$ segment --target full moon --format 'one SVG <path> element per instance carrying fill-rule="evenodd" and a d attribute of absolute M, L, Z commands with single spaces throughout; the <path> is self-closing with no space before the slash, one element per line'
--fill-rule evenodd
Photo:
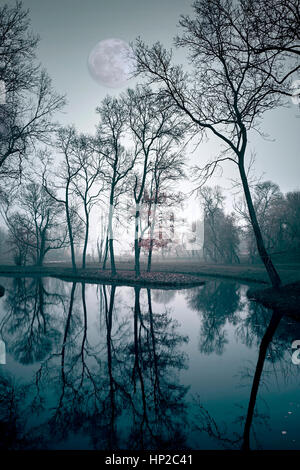
<path fill-rule="evenodd" d="M 117 88 L 122 86 L 130 79 L 135 68 L 135 61 L 132 49 L 130 47 L 126 42 L 120 39 L 111 38 L 98 42 L 91 51 L 88 58 L 88 68 L 91 75 L 99 84 L 112 88 Z"/>

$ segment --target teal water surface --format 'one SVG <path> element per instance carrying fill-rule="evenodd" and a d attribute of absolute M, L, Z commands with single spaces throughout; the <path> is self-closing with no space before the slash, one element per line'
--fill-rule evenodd
<path fill-rule="evenodd" d="M 300 338 L 300 323 L 286 315 L 282 316 L 248 300 L 246 296 L 247 286 L 238 283 L 209 280 L 204 286 L 183 290 L 156 290 L 64 282 L 50 278 L 2 278 L 1 282 L 6 288 L 5 296 L 0 299 L 0 337 L 6 348 L 5 364 L 0 364 L 0 449 L 144 449 L 148 450 L 219 449 L 300 449 L 300 366 L 292 362 L 292 342 Z"/>

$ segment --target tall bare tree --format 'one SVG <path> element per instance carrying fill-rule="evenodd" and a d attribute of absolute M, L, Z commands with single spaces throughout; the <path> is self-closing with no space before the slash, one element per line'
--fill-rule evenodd
<path fill-rule="evenodd" d="M 58 203 L 63 205 L 65 212 L 71 254 L 72 268 L 75 273 L 77 270 L 75 248 L 75 243 L 80 236 L 81 228 L 78 213 L 72 200 L 75 190 L 73 185 L 75 180 L 82 168 L 83 162 L 79 161 L 74 158 L 74 152 L 76 152 L 77 133 L 74 127 L 71 126 L 60 129 L 57 135 L 56 147 L 62 156 L 62 160 L 59 171 L 50 174 L 48 160 L 44 166 L 43 179 L 43 185 L 47 193 Z"/>
<path fill-rule="evenodd" d="M 222 193 L 221 189 L 217 186 L 212 188 L 213 187 L 204 186 L 199 192 L 202 199 L 202 203 L 204 211 L 204 237 L 203 252 L 204 258 L 207 258 L 215 262 L 224 262 L 228 263 L 239 262 L 239 258 L 238 254 L 240 238 L 239 239 L 240 231 L 236 223 L 236 220 L 233 214 L 225 214 L 224 207 L 224 202 L 225 198 Z"/>
<path fill-rule="evenodd" d="M 278 236 L 278 229 L 274 230 L 276 225 L 280 226 L 284 221 L 284 217 L 282 213 L 281 207 L 284 203 L 283 196 L 278 185 L 270 181 L 263 181 L 255 184 L 252 191 L 253 202 L 264 241 L 267 248 L 270 252 L 273 251 L 276 245 L 274 238 Z M 251 261 L 255 261 L 255 257 L 257 256 L 257 248 L 255 239 L 252 228 L 251 221 L 244 198 L 235 204 L 235 209 L 241 217 L 244 223 L 244 232 L 246 236 Z M 281 222 L 277 219 L 274 212 L 277 211 Z"/>
<path fill-rule="evenodd" d="M 157 241 L 154 237 L 157 219 L 157 209 L 162 206 L 166 207 L 168 211 L 173 207 L 179 204 L 182 200 L 182 195 L 175 187 L 174 183 L 178 183 L 184 176 L 184 156 L 181 149 L 174 149 L 172 140 L 168 139 L 167 141 L 159 143 L 156 148 L 155 155 L 150 169 L 151 173 L 151 181 L 148 201 L 149 225 L 150 229 L 149 240 L 149 246 L 147 266 L 147 271 L 151 272 L 152 257 L 153 249 Z"/>
<path fill-rule="evenodd" d="M 248 33 L 251 29 L 250 18 L 246 13 L 241 1 L 235 2 L 228 0 L 198 0 L 193 3 L 194 17 L 182 16 L 179 23 L 184 33 L 176 39 L 177 47 L 187 47 L 190 61 L 190 72 L 184 72 L 181 66 L 172 65 L 172 53 L 168 51 L 158 42 L 150 48 L 139 38 L 134 46 L 138 65 L 138 72 L 144 74 L 151 82 L 159 85 L 162 98 L 167 99 L 188 118 L 196 133 L 202 137 L 207 134 L 217 137 L 223 145 L 224 151 L 215 159 L 203 167 L 205 178 L 209 177 L 218 165 L 225 161 L 233 162 L 239 172 L 259 253 L 268 273 L 272 285 L 276 288 L 280 287 L 281 281 L 276 269 L 265 247 L 252 199 L 245 168 L 245 160 L 247 155 L 248 133 L 253 129 L 259 130 L 260 119 L 264 113 L 280 104 L 283 92 L 287 94 L 290 86 L 288 78 L 278 86 L 278 77 L 285 64 L 284 56 L 265 58 L 263 54 L 257 54 L 247 41 Z"/>
<path fill-rule="evenodd" d="M 147 176 L 150 170 L 152 158 L 158 145 L 167 140 L 178 143 L 183 139 L 184 129 L 184 123 L 178 124 L 178 116 L 170 106 L 162 100 L 159 100 L 150 88 L 146 86 L 138 86 L 134 89 L 129 89 L 123 97 L 127 112 L 127 120 L 128 126 L 135 144 L 135 153 L 137 160 L 137 164 L 135 170 L 133 188 L 133 194 L 135 205 L 135 236 L 134 241 L 135 263 L 135 272 L 138 277 L 140 274 L 140 257 L 141 245 L 140 220 L 141 204 L 145 189 Z"/>
<path fill-rule="evenodd" d="M 12 6 L 5 4 L 0 7 L 0 81 L 3 95 L 0 106 L 0 179 L 14 178 L 19 175 L 22 170 L 22 165 L 34 143 L 38 141 L 47 142 L 57 126 L 52 119 L 56 112 L 61 109 L 65 102 L 64 98 L 54 91 L 50 79 L 45 70 L 41 69 L 35 57 L 35 53 L 39 38 L 32 33 L 30 27 L 29 12 L 24 10 L 21 2 L 17 2 Z"/>
<path fill-rule="evenodd" d="M 30 182 L 23 186 L 18 190 L 18 194 L 14 194 L 10 201 L 3 207 L 2 213 L 10 234 L 10 243 L 12 244 L 15 255 L 15 262 L 18 264 L 25 264 L 29 256 L 38 266 L 42 266 L 46 255 L 51 250 L 55 250 L 66 247 L 67 235 L 67 231 L 62 216 L 63 208 L 51 197 L 47 193 L 41 185 L 35 182 Z"/>
<path fill-rule="evenodd" d="M 79 197 L 82 202 L 84 215 L 82 219 L 85 228 L 83 252 L 82 257 L 82 268 L 85 269 L 86 265 L 86 257 L 89 238 L 90 226 L 90 214 L 93 207 L 99 202 L 100 196 L 106 187 L 104 177 L 105 172 L 103 155 L 95 152 L 93 139 L 88 136 L 80 135 L 73 144 L 74 150 L 74 158 L 75 164 L 80 170 L 72 181 L 72 183 L 75 187 L 75 192 Z"/>
<path fill-rule="evenodd" d="M 116 269 L 114 251 L 114 235 L 113 224 L 115 211 L 121 195 L 125 190 L 126 178 L 130 173 L 134 166 L 136 157 L 134 151 L 133 154 L 124 148 L 124 136 L 126 128 L 125 110 L 124 103 L 119 99 L 107 96 L 97 109 L 101 119 L 98 131 L 98 150 L 99 154 L 105 157 L 107 170 L 104 177 L 109 187 L 108 235 L 107 240 L 109 251 L 112 275 L 116 275 Z M 105 261 L 103 266 L 105 269 Z"/>

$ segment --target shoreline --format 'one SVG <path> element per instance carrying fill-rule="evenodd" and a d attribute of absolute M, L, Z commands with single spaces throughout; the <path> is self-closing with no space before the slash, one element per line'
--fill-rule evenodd
<path fill-rule="evenodd" d="M 0 266 L 0 277 L 50 277 L 59 279 L 68 282 L 74 282 L 100 284 L 109 284 L 119 286 L 130 286 L 143 288 L 166 289 L 182 289 L 195 287 L 204 285 L 205 281 L 199 276 L 186 273 L 150 272 L 141 272 L 140 277 L 136 278 L 134 271 L 120 270 L 114 277 L 109 270 L 79 269 L 74 273 L 71 268 L 42 267 L 30 266 L 25 267 L 5 266 Z"/>
<path fill-rule="evenodd" d="M 294 316 L 300 318 L 300 281 L 292 283 L 283 285 L 277 290 L 271 287 L 266 288 L 262 289 L 256 289 L 250 288 L 247 292 L 247 298 L 252 301 L 259 303 L 265 307 L 284 314 Z"/>
<path fill-rule="evenodd" d="M 57 263 L 52 265 L 36 266 L 28 266 L 0 265 L 0 277 L 23 276 L 33 276 L 54 277 L 72 281 L 77 279 L 81 282 L 92 282 L 99 283 L 102 281 L 121 282 L 123 285 L 127 281 L 131 284 L 143 284 L 164 285 L 171 288 L 175 284 L 177 286 L 181 284 L 187 285 L 188 278 L 191 283 L 199 285 L 199 283 L 213 278 L 222 280 L 235 281 L 247 284 L 259 284 L 263 287 L 271 287 L 266 271 L 262 265 L 221 265 L 203 264 L 195 261 L 185 262 L 179 260 L 176 263 L 160 262 L 153 263 L 152 270 L 149 274 L 145 270 L 145 264 L 141 262 L 141 277 L 136 279 L 132 264 L 129 262 L 121 262 L 117 263 L 117 274 L 113 277 L 111 274 L 110 269 L 102 270 L 96 263 L 88 265 L 84 270 L 80 267 L 75 274 L 69 264 L 67 266 Z M 279 265 L 278 268 L 283 284 L 288 284 L 293 282 L 300 281 L 300 266 Z"/>
<path fill-rule="evenodd" d="M 196 263 L 171 265 L 157 263 L 150 273 L 141 270 L 141 276 L 137 279 L 133 268 L 124 262 L 122 266 L 117 266 L 117 274 L 113 277 L 110 270 L 103 270 L 91 265 L 84 269 L 78 268 L 75 274 L 70 266 L 27 266 L 23 267 L 10 265 L 0 265 L 0 277 L 50 277 L 59 279 L 66 282 L 74 282 L 90 284 L 98 284 L 167 290 L 179 290 L 202 286 L 207 282 L 214 279 L 245 284 L 249 287 L 247 294 L 249 300 L 259 303 L 270 309 L 275 309 L 289 314 L 300 316 L 300 270 L 293 268 L 284 268 L 280 270 L 283 282 L 279 292 L 273 290 L 267 279 L 267 275 L 261 266 L 235 265 L 231 266 L 221 265 L 201 265 L 197 267 Z"/>

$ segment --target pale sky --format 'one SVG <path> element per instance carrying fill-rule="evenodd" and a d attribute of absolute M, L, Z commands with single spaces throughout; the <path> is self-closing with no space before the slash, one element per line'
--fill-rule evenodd
<path fill-rule="evenodd" d="M 172 40 L 178 31 L 177 27 L 179 15 L 191 12 L 191 0 L 27 0 L 23 0 L 24 7 L 29 8 L 33 31 L 40 35 L 41 39 L 38 51 L 38 57 L 51 76 L 56 90 L 67 95 L 68 105 L 59 119 L 64 124 L 75 124 L 79 130 L 93 133 L 97 120 L 95 109 L 107 93 L 115 95 L 127 88 L 113 89 L 100 85 L 93 80 L 87 68 L 87 61 L 90 51 L 99 41 L 109 38 L 118 38 L 130 43 L 139 35 L 149 44 L 159 40 L 167 47 L 172 44 Z M 283 192 L 300 188 L 299 178 L 300 172 L 299 145 L 300 109 L 290 101 L 289 107 L 275 110 L 265 114 L 262 128 L 273 140 L 265 141 L 258 134 L 250 135 L 250 145 L 256 152 L 256 173 L 277 183 Z M 209 142 L 201 144 L 191 158 L 194 164 L 203 161 L 211 156 L 215 155 L 219 146 L 215 139 L 211 138 Z M 236 176 L 232 164 L 224 166 L 223 178 L 213 178 L 210 184 L 217 184 L 226 189 L 230 187 L 229 178 Z M 181 63 L 185 63 L 185 51 L 181 51 L 178 58 Z M 232 198 L 228 198 L 228 208 Z M 131 80 L 128 85 L 135 85 Z M 195 211 L 191 205 L 190 212 Z"/>

